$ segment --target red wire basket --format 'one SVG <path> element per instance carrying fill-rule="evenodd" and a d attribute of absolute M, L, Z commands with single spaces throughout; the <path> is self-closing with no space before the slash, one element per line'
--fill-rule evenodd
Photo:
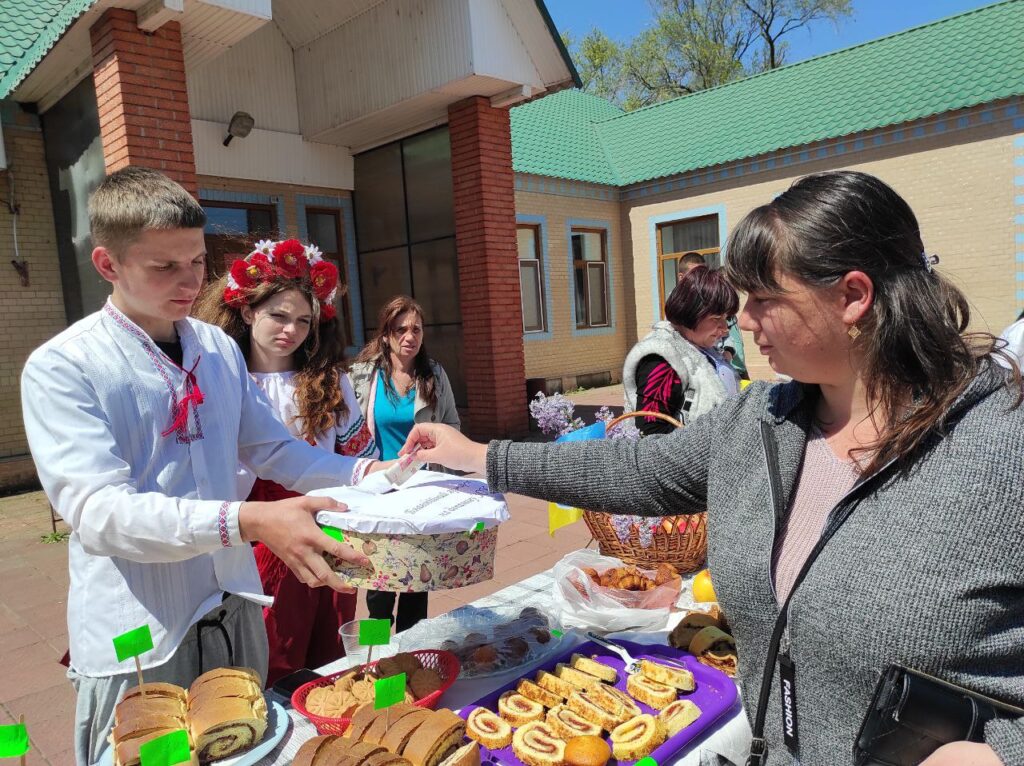
<path fill-rule="evenodd" d="M 420 662 L 423 667 L 437 672 L 443 684 L 438 690 L 415 702 L 415 706 L 432 709 L 436 707 L 443 693 L 453 685 L 459 676 L 461 665 L 456 656 L 450 652 L 441 650 L 418 650 L 411 652 Z M 311 691 L 316 688 L 330 686 L 339 678 L 353 669 L 349 668 L 300 686 L 292 695 L 291 702 L 294 709 L 309 719 L 314 725 L 319 735 L 342 735 L 350 723 L 352 718 L 334 718 L 320 716 L 312 713 L 306 708 L 305 701 Z M 367 669 L 376 667 L 377 660 L 364 667 Z"/>

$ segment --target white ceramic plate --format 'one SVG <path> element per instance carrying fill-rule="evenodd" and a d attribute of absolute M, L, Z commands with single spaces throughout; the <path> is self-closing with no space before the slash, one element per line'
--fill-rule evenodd
<path fill-rule="evenodd" d="M 272 752 L 283 738 L 291 723 L 291 719 L 281 704 L 268 698 L 268 727 L 263 739 L 256 747 L 240 755 L 211 762 L 220 766 L 252 766 L 265 756 Z M 113 749 L 109 747 L 96 766 L 113 766 Z"/>

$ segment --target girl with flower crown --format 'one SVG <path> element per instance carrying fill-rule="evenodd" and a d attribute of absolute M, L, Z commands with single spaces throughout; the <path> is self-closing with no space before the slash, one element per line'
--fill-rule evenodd
<path fill-rule="evenodd" d="M 352 457 L 378 457 L 378 452 L 347 377 L 343 359 L 344 344 L 334 302 L 338 293 L 338 269 L 312 245 L 303 246 L 297 239 L 278 242 L 261 241 L 247 258 L 235 260 L 228 274 L 207 288 L 196 309 L 197 318 L 219 326 L 240 345 L 251 375 L 294 436 L 327 450 Z M 356 596 L 306 586 L 266 547 L 258 543 L 254 550 L 265 592 L 276 600 L 263 611 L 271 650 L 267 686 L 296 669 L 322 666 L 344 655 L 338 627 L 355 616 Z M 258 479 L 243 469 L 243 481 L 250 485 L 249 500 L 275 500 L 293 495 L 273 481 Z"/>

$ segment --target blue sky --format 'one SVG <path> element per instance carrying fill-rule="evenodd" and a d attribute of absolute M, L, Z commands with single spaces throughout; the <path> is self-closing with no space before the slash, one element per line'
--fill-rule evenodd
<path fill-rule="evenodd" d="M 838 30 L 829 22 L 819 23 L 808 29 L 799 30 L 788 37 L 790 48 L 787 63 L 792 63 L 877 38 L 952 15 L 990 4 L 979 0 L 852 0 L 853 16 L 841 22 Z M 615 40 L 627 41 L 651 23 L 652 16 L 648 0 L 544 0 L 559 31 L 569 31 L 576 40 L 596 26 Z"/>

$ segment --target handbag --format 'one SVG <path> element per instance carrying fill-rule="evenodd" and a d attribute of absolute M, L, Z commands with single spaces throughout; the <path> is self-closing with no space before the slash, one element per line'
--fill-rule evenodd
<path fill-rule="evenodd" d="M 1024 716 L 1024 710 L 1001 702 L 919 671 L 893 663 L 882 674 L 854 745 L 854 761 L 857 766 L 915 766 L 944 744 L 957 741 L 982 742 L 986 722 L 1000 718 L 1016 718 Z"/>

